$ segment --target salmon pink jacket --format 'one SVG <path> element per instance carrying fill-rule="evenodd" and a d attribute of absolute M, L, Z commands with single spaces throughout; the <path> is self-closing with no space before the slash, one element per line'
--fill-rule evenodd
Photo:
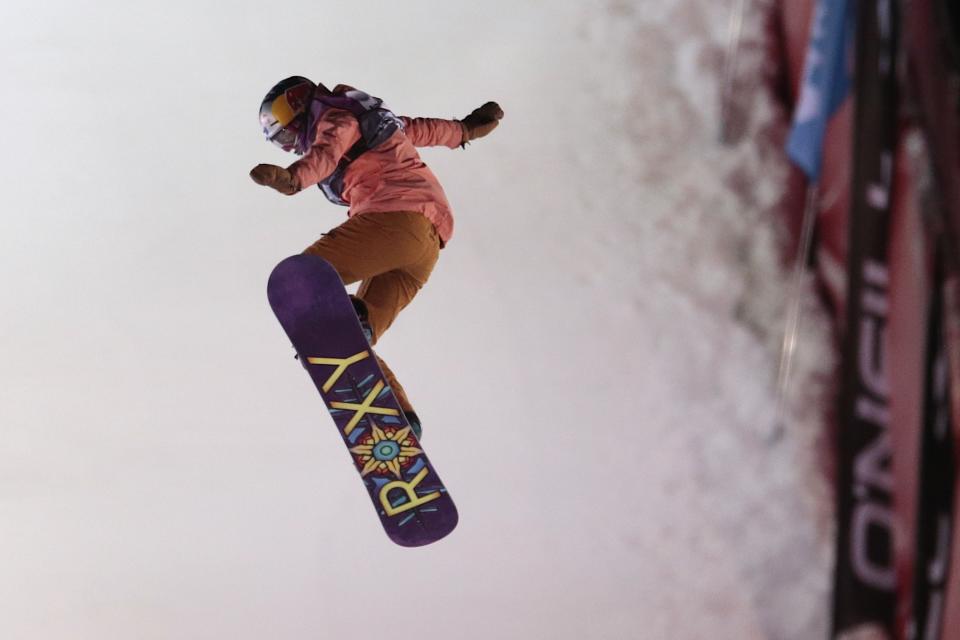
<path fill-rule="evenodd" d="M 421 159 L 415 147 L 435 146 L 458 147 L 462 143 L 463 129 L 458 120 L 401 117 L 404 127 L 378 146 L 363 153 L 350 164 L 345 173 L 342 198 L 349 206 L 348 217 L 374 212 L 412 211 L 424 214 L 434 225 L 444 246 L 452 238 L 454 225 L 451 207 L 437 178 Z M 303 157 L 287 168 L 297 179 L 301 190 L 316 185 L 333 173 L 342 157 L 362 136 L 357 118 L 347 110 L 332 108 L 322 114 L 316 124 L 312 146 Z"/>

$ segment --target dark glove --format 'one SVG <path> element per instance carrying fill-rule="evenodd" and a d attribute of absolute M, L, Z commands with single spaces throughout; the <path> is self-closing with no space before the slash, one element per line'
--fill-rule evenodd
<path fill-rule="evenodd" d="M 292 195 L 300 191 L 300 186 L 294 175 L 284 168 L 278 166 L 267 164 L 260 164 L 250 171 L 250 177 L 258 184 L 270 187 L 286 195 Z"/>
<path fill-rule="evenodd" d="M 460 121 L 464 131 L 461 147 L 472 140 L 485 136 L 498 126 L 499 120 L 503 118 L 504 112 L 497 103 L 491 101 L 474 110 Z"/>

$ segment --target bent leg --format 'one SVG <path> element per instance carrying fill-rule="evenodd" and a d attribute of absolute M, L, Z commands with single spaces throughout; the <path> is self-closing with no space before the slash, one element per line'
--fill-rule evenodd
<path fill-rule="evenodd" d="M 426 282 L 437 260 L 436 253 L 423 263 L 406 270 L 395 270 L 364 281 L 358 292 L 357 296 L 366 308 L 367 322 L 372 334 L 371 345 L 375 344 L 404 308 L 410 303 Z M 392 371 L 382 359 L 377 356 L 378 361 L 404 412 L 412 412 L 413 408 L 403 388 Z"/>
<path fill-rule="evenodd" d="M 349 219 L 306 249 L 305 253 L 321 256 L 334 267 L 345 284 L 363 281 L 356 296 L 366 308 L 367 320 L 371 330 L 371 345 L 375 345 L 379 338 L 392 324 L 401 310 L 407 306 L 427 281 L 439 257 L 439 238 L 431 222 L 419 213 L 391 212 L 362 214 Z M 412 406 L 405 392 L 386 363 L 377 356 L 380 366 L 402 409 L 406 412 L 413 412 Z"/>

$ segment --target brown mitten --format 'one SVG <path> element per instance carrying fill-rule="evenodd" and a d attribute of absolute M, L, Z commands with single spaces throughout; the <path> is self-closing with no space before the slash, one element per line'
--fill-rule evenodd
<path fill-rule="evenodd" d="M 286 195 L 292 195 L 300 191 L 300 187 L 295 177 L 286 168 L 268 164 L 260 164 L 250 171 L 250 177 L 258 184 L 270 187 Z"/>
<path fill-rule="evenodd" d="M 488 102 L 478 108 L 473 110 L 468 116 L 464 117 L 461 121 L 464 131 L 463 137 L 461 145 L 464 145 L 470 141 L 484 136 L 488 134 L 499 125 L 499 120 L 503 118 L 504 112 L 496 102 Z"/>

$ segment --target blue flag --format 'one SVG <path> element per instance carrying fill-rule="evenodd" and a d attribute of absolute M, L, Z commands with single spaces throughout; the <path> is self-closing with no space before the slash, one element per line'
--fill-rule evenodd
<path fill-rule="evenodd" d="M 804 67 L 803 81 L 786 149 L 790 159 L 803 170 L 811 181 L 817 181 L 821 173 L 823 140 L 828 120 L 844 101 L 850 89 L 852 72 L 852 46 L 855 27 L 854 0 L 817 0 Z"/>

